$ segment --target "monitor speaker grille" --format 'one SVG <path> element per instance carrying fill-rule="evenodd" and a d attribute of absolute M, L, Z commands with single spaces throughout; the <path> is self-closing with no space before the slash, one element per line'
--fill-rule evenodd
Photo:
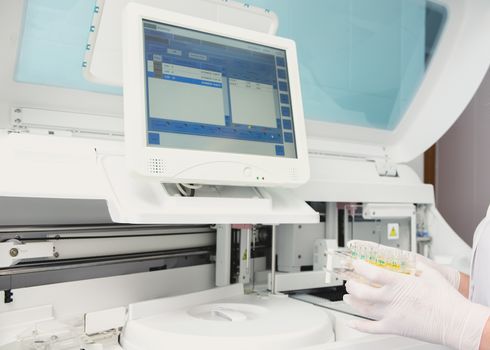
<path fill-rule="evenodd" d="M 151 174 L 160 175 L 165 173 L 165 169 L 164 162 L 162 159 L 156 158 L 152 158 L 148 159 L 148 172 Z"/>

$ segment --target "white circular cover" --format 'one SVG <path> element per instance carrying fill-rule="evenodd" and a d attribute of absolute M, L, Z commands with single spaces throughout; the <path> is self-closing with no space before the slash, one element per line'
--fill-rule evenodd
<path fill-rule="evenodd" d="M 327 313 L 318 307 L 283 296 L 240 295 L 214 302 L 161 313 L 148 317 L 129 321 L 121 338 L 121 342 L 125 350 L 193 349 L 204 350 L 274 349 L 296 349 L 314 345 L 323 344 L 334 341 L 333 327 Z"/>

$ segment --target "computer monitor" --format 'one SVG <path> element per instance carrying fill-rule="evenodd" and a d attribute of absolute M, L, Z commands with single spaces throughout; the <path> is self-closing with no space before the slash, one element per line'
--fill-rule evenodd
<path fill-rule="evenodd" d="M 295 45 L 291 40 L 137 4 L 131 2 L 126 9 L 123 31 L 124 114 L 126 153 L 129 167 L 140 175 L 158 177 L 163 182 L 231 185 L 242 186 L 293 186 L 305 183 L 309 177 L 309 166 L 297 60 Z"/>

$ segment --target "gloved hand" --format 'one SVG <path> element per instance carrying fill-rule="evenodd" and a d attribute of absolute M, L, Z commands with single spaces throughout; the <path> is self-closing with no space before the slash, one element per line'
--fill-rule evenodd
<path fill-rule="evenodd" d="M 457 349 L 472 350 L 478 350 L 483 329 L 490 315 L 490 309 L 481 305 L 472 303 L 458 293 L 440 273 L 429 266 L 422 263 L 416 265 L 420 275 L 407 275 L 387 270 L 356 259 L 353 264 L 356 273 L 362 276 L 370 284 L 366 284 L 350 279 L 345 286 L 349 294 L 344 296 L 344 301 L 365 316 L 374 320 L 356 320 L 351 323 L 352 327 L 362 332 L 381 334 L 393 334 L 415 338 L 421 340 L 450 346 Z"/>
<path fill-rule="evenodd" d="M 418 263 L 422 263 L 431 267 L 436 270 L 443 275 L 446 280 L 456 289 L 458 289 L 460 285 L 460 275 L 459 271 L 449 266 L 441 265 L 434 262 L 434 261 L 419 254 L 416 254 L 416 260 Z M 374 242 L 357 240 L 353 240 L 348 243 L 354 243 L 358 242 L 364 245 L 371 246 L 376 249 L 378 246 L 382 247 L 386 249 L 391 249 L 396 250 L 397 248 L 388 247 Z"/>
<path fill-rule="evenodd" d="M 449 283 L 454 289 L 458 290 L 460 284 L 460 272 L 452 267 L 446 265 L 442 265 L 438 264 L 432 260 L 422 255 L 417 254 L 416 258 L 418 263 L 421 263 L 431 267 L 440 273 Z"/>

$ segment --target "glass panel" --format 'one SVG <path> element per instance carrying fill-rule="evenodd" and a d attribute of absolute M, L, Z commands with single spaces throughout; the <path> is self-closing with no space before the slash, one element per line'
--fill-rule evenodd
<path fill-rule="evenodd" d="M 447 14 L 445 8 L 427 0 L 249 0 L 250 4 L 274 10 L 280 18 L 279 35 L 297 40 L 305 114 L 308 119 L 390 130 L 396 127 L 409 105 L 422 80 L 444 26 Z M 82 75 L 82 66 L 92 18 L 97 0 L 26 0 L 26 8 L 23 37 L 21 42 L 15 79 L 20 82 L 50 85 L 108 93 L 121 93 L 121 89 L 87 82 Z"/>
<path fill-rule="evenodd" d="M 250 0 L 249 4 L 270 9 L 278 14 L 280 22 L 278 35 L 292 38 L 297 42 L 305 115 L 308 119 L 354 125 L 372 128 L 392 130 L 397 126 L 419 87 L 445 22 L 446 14 L 444 8 L 424 0 L 291 0 L 284 1 L 271 0 Z"/>
<path fill-rule="evenodd" d="M 427 2 L 426 17 L 426 44 L 425 48 L 426 54 L 426 67 L 429 63 L 434 53 L 443 30 L 447 17 L 447 11 L 444 6 L 435 3 Z"/>
<path fill-rule="evenodd" d="M 96 0 L 27 0 L 26 5 L 23 34 L 19 52 L 15 80 L 21 82 L 48 85 L 108 93 L 121 93 L 122 89 L 92 83 L 83 78 L 82 67 L 93 15 L 96 4 Z"/>

